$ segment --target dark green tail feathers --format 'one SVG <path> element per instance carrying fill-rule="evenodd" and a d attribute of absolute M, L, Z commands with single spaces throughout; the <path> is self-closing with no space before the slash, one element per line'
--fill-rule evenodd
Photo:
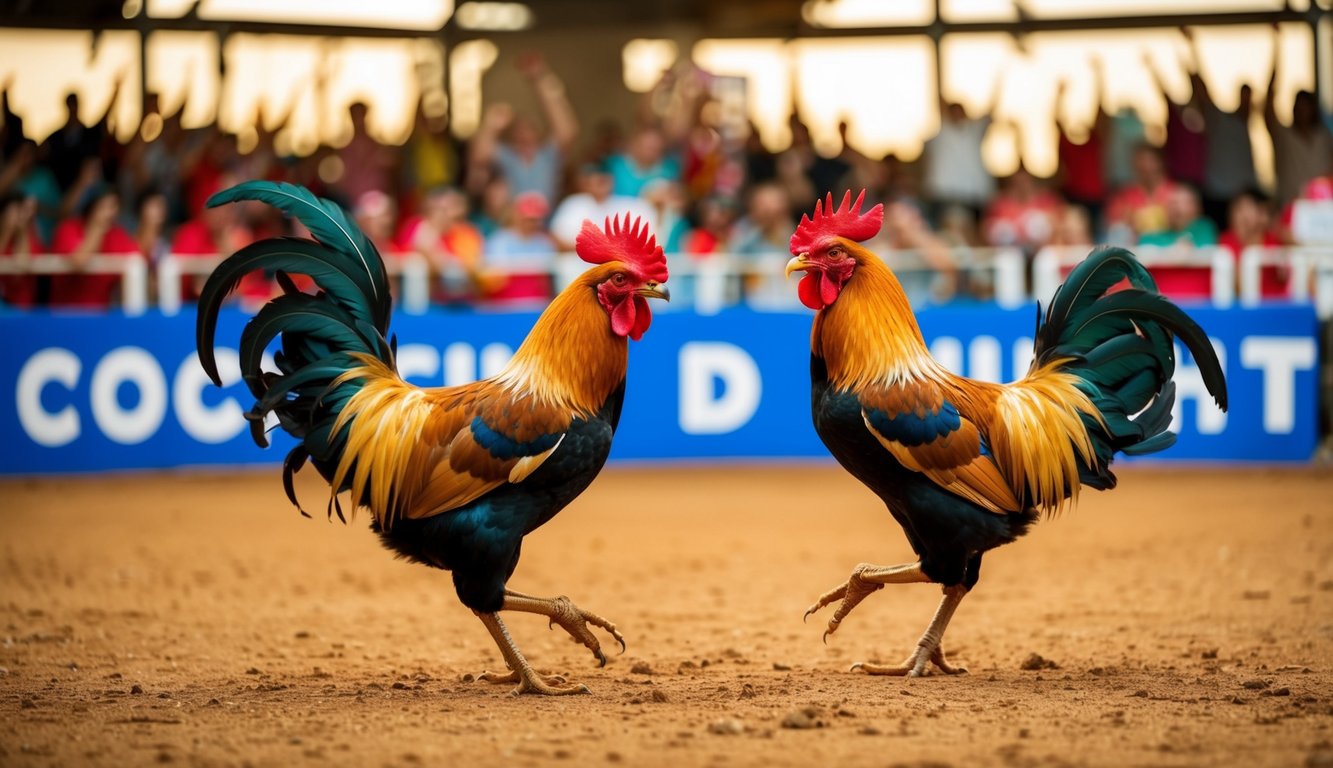
<path fill-rule="evenodd" d="M 1137 455 L 1163 450 L 1173 444 L 1176 436 L 1168 430 L 1176 391 L 1171 379 L 1175 370 L 1174 340 L 1177 336 L 1193 355 L 1207 389 L 1221 409 L 1227 410 L 1226 379 L 1206 333 L 1185 313 L 1159 293 L 1151 275 L 1131 253 L 1122 248 L 1099 247 L 1071 272 L 1054 296 L 1036 335 L 1034 368 L 1055 359 L 1068 358 L 1061 370 L 1076 375 L 1102 416 L 1102 425 L 1085 416 L 1098 456 L 1097 467 L 1086 468 L 1084 482 L 1097 488 L 1113 487 L 1115 479 L 1107 467 L 1115 452 Z M 1131 286 L 1107 295 L 1107 290 L 1124 280 Z"/>
<path fill-rule="evenodd" d="M 311 457 L 320 471 L 336 462 L 346 438 L 346 426 L 335 435 L 331 427 L 342 405 L 361 387 L 360 381 L 332 382 L 355 364 L 352 353 L 371 354 L 393 365 L 393 344 L 386 340 L 392 303 L 384 263 L 372 243 L 335 203 L 317 198 L 301 186 L 252 180 L 218 193 L 208 200 L 209 208 L 240 201 L 264 202 L 299 220 L 315 239 L 273 238 L 253 243 L 225 259 L 209 277 L 199 299 L 196 333 L 197 350 L 202 366 L 216 385 L 222 385 L 213 348 L 219 308 L 245 275 L 257 269 L 275 274 L 283 293 L 266 304 L 244 328 L 239 346 L 242 377 L 257 401 L 246 414 L 255 442 L 267 447 L 263 424 L 269 413 L 275 413 L 282 428 L 302 440 L 284 461 L 284 483 L 291 494 L 291 475 Z M 308 275 L 320 290 L 313 295 L 300 292 L 288 274 Z M 279 372 L 260 370 L 264 352 L 274 339 L 281 339 L 273 360 Z"/>

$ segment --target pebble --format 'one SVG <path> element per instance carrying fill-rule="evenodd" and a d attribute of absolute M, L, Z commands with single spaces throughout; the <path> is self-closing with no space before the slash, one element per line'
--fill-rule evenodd
<path fill-rule="evenodd" d="M 1047 659 L 1034 652 L 1028 655 L 1020 664 L 1020 669 L 1026 671 L 1030 671 L 1046 669 L 1060 669 L 1059 665 L 1052 660 Z"/>
<path fill-rule="evenodd" d="M 801 709 L 789 711 L 783 718 L 781 722 L 781 727 L 789 729 L 812 729 L 825 727 L 826 723 L 820 719 L 821 712 L 815 707 L 806 707 Z"/>
<path fill-rule="evenodd" d="M 135 684 L 130 688 L 130 694 L 135 695 L 144 693 L 144 690 L 141 685 Z"/>
<path fill-rule="evenodd" d="M 779 662 L 773 662 L 773 669 L 776 671 L 791 671 L 792 667 L 787 664 Z"/>
<path fill-rule="evenodd" d="M 653 674 L 653 670 L 650 664 L 645 661 L 638 661 L 630 669 L 631 674 L 651 675 Z"/>
<path fill-rule="evenodd" d="M 1251 679 L 1242 682 L 1241 686 L 1248 690 L 1260 690 L 1268 687 L 1270 682 L 1260 679 Z"/>
<path fill-rule="evenodd" d="M 745 726 L 743 722 L 734 718 L 725 718 L 711 722 L 708 727 L 708 731 L 713 734 L 720 735 L 737 735 L 742 734 L 745 730 Z"/>

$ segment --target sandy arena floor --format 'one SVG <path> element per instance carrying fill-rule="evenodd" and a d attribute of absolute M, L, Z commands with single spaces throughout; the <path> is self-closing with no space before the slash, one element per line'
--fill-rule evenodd
<path fill-rule="evenodd" d="M 1333 765 L 1333 478 L 1328 470 L 1124 470 L 1118 491 L 1088 494 L 1077 513 L 1039 525 L 1025 540 L 987 556 L 980 586 L 963 604 L 945 640 L 952 657 L 972 669 L 965 677 L 903 680 L 847 672 L 855 659 L 898 661 L 910 650 L 939 598 L 928 586 L 889 587 L 866 600 L 824 647 L 821 622 L 801 623 L 803 608 L 863 560 L 889 565 L 912 558 L 902 534 L 874 497 L 834 467 L 790 468 L 609 469 L 583 498 L 528 541 L 512 587 L 535 594 L 563 594 L 620 624 L 630 649 L 599 670 L 585 650 L 531 615 L 508 620 L 518 642 L 538 667 L 561 672 L 592 687 L 593 695 L 555 699 L 507 696 L 509 687 L 473 682 L 466 675 L 503 666 L 481 623 L 458 604 L 446 574 L 392 560 L 359 521 L 351 527 L 300 518 L 284 500 L 277 472 L 3 481 L 0 675 L 0 763 L 9 766 L 60 765 L 606 765 L 1065 766 Z M 1055 666 L 1022 669 L 1034 652 Z M 315 507 L 319 488 L 309 482 L 303 492 Z"/>

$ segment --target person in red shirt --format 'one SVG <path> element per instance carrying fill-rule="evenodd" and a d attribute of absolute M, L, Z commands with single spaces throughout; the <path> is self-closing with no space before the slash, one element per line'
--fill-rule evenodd
<path fill-rule="evenodd" d="M 1177 185 L 1167 177 L 1160 150 L 1145 142 L 1136 148 L 1133 156 L 1134 182 L 1120 190 L 1110 202 L 1107 210 L 1108 239 L 1119 244 L 1134 244 L 1144 235 L 1163 231 L 1168 228 L 1167 215 L 1167 204 Z"/>
<path fill-rule="evenodd" d="M 1272 247 L 1281 245 L 1281 241 L 1271 229 L 1272 218 L 1267 197 L 1256 188 L 1241 193 L 1230 204 L 1228 212 L 1228 228 L 1218 237 L 1218 244 L 1231 251 L 1238 264 L 1243 251 L 1249 246 Z M 1268 265 L 1261 268 L 1260 278 L 1261 294 L 1263 298 L 1283 298 L 1287 296 L 1288 270 L 1278 265 Z"/>
<path fill-rule="evenodd" d="M 176 231 L 171 250 L 174 256 L 204 258 L 226 257 L 255 241 L 255 237 L 240 219 L 241 206 L 230 205 L 203 209 L 194 217 L 182 224 Z M 263 301 L 272 294 L 272 286 L 268 278 L 259 270 L 243 277 L 237 292 L 244 300 Z M 182 279 L 182 299 L 189 301 L 197 300 L 208 275 L 184 275 Z"/>
<path fill-rule="evenodd" d="M 1057 108 L 1058 145 L 1060 192 L 1066 200 L 1084 207 L 1094 222 L 1100 219 L 1101 210 L 1106 198 L 1106 186 L 1103 170 L 1103 145 L 1109 117 L 1101 106 L 1100 96 L 1102 92 L 1100 60 L 1094 57 L 1094 91 L 1098 96 L 1097 114 L 1092 125 L 1088 127 L 1084 136 L 1080 136 L 1060 117 L 1061 113 Z M 1063 103 L 1066 98 L 1066 84 L 1062 79 L 1057 90 L 1057 104 Z"/>
<path fill-rule="evenodd" d="M 1033 253 L 1050 240 L 1062 208 L 1060 199 L 1037 182 L 1022 165 L 1007 181 L 987 209 L 984 230 L 987 243 L 993 246 L 1018 246 Z"/>
<path fill-rule="evenodd" d="M 445 187 L 431 191 L 424 202 L 423 215 L 407 220 L 398 242 L 426 256 L 441 287 L 436 299 L 454 301 L 488 295 L 498 286 L 496 280 L 482 269 L 484 239 L 479 230 L 467 220 L 468 202 L 460 189 Z"/>
<path fill-rule="evenodd" d="M 53 236 L 52 253 L 68 258 L 75 270 L 71 273 L 52 276 L 50 302 L 53 307 L 107 309 L 111 307 L 120 279 L 118 274 L 101 274 L 87 271 L 91 258 L 96 255 L 123 255 L 128 258 L 143 258 L 133 237 L 115 222 L 119 209 L 119 201 L 110 187 L 98 185 L 88 192 L 79 218 L 67 219 L 58 225 Z"/>
<path fill-rule="evenodd" d="M 16 194 L 0 199 L 0 257 L 17 262 L 22 267 L 32 255 L 41 254 L 43 250 L 35 224 L 37 202 L 35 198 Z M 0 276 L 0 304 L 27 309 L 36 304 L 36 279 L 35 275 L 18 274 Z"/>

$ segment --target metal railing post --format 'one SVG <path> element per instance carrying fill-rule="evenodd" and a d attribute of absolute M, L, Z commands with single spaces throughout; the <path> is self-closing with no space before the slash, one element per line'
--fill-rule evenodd
<path fill-rule="evenodd" d="M 159 308 L 164 315 L 173 316 L 179 313 L 181 308 L 181 264 L 175 255 L 169 253 L 164 256 L 157 265 L 158 283 L 157 287 Z"/>

